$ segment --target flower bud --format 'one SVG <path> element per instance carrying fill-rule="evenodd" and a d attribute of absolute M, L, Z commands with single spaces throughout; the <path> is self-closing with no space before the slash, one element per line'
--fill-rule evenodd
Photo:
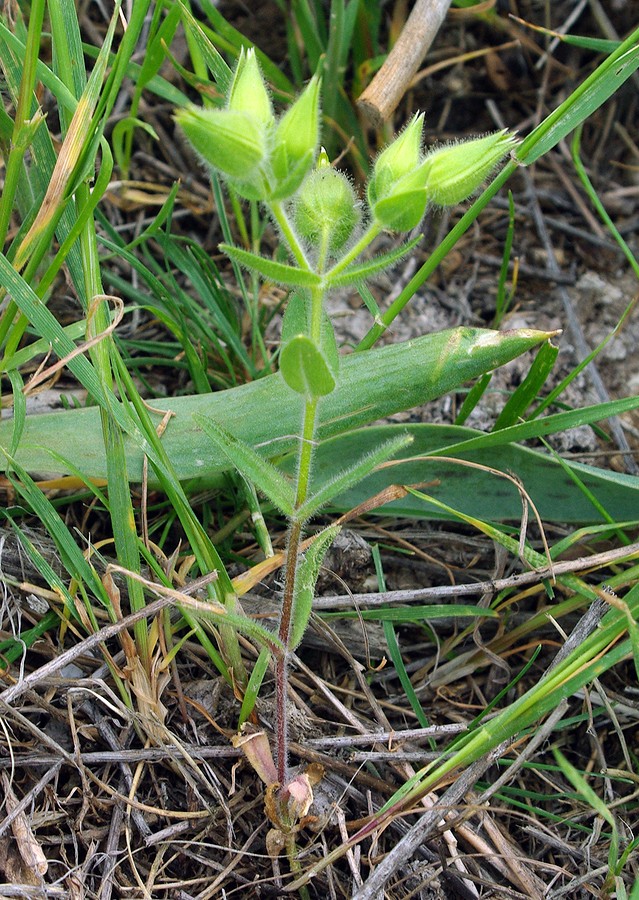
<path fill-rule="evenodd" d="M 515 136 L 505 130 L 481 138 L 462 142 L 435 150 L 427 156 L 424 164 L 426 169 L 426 186 L 429 199 L 442 206 L 454 205 L 468 198 L 479 188 L 497 164 L 517 143 Z"/>
<path fill-rule="evenodd" d="M 380 155 L 375 163 L 372 175 L 367 188 L 367 197 L 373 217 L 383 228 L 394 231 L 408 231 L 417 226 L 425 214 L 427 202 L 426 187 L 426 177 L 422 161 L 421 142 L 424 118 L 422 114 L 417 114 L 400 134 Z"/>
<path fill-rule="evenodd" d="M 319 138 L 319 99 L 321 80 L 315 75 L 298 99 L 282 117 L 276 129 L 274 139 L 274 147 L 271 160 L 274 175 L 278 183 L 273 195 L 275 199 L 282 199 L 292 195 L 300 185 L 313 163 Z"/>
<path fill-rule="evenodd" d="M 237 111 L 190 108 L 178 111 L 175 118 L 189 141 L 204 161 L 228 177 L 249 180 L 267 156 L 267 143 L 265 130 L 262 124 L 246 112 Z"/>
<path fill-rule="evenodd" d="M 264 126 L 270 126 L 274 121 L 273 110 L 269 94 L 260 69 L 254 49 L 250 48 L 246 53 L 242 47 L 229 94 L 227 108 L 233 111 L 246 113 Z"/>
<path fill-rule="evenodd" d="M 412 174 L 422 161 L 421 144 L 424 114 L 417 114 L 399 135 L 378 157 L 374 165 L 372 175 L 368 185 L 368 198 L 371 206 L 378 200 L 385 198 L 392 192 L 397 182 L 405 176 Z"/>
<path fill-rule="evenodd" d="M 294 199 L 294 221 L 299 234 L 315 246 L 324 244 L 329 252 L 339 251 L 349 239 L 359 219 L 358 202 L 353 188 L 346 175 L 334 169 L 324 161 L 325 153 L 321 158 L 321 164 L 308 176 Z"/>
<path fill-rule="evenodd" d="M 374 219 L 385 229 L 389 231 L 405 232 L 410 231 L 420 223 L 425 214 L 428 199 L 424 186 L 411 189 L 407 187 L 395 192 L 391 196 L 376 203 L 371 209 Z"/>

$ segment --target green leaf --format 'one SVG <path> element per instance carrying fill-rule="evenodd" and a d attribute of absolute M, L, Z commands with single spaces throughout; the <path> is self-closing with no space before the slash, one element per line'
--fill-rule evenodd
<path fill-rule="evenodd" d="M 315 539 L 298 563 L 295 586 L 295 596 L 293 605 L 291 633 L 289 643 L 290 650 L 294 650 L 300 643 L 306 630 L 311 613 L 316 583 L 322 563 L 328 549 L 341 529 L 336 524 L 323 530 Z"/>
<path fill-rule="evenodd" d="M 339 370 L 340 357 L 334 328 L 330 317 L 324 309 L 322 315 L 320 341 L 320 345 L 323 355 L 330 370 L 335 380 L 337 381 Z"/>
<path fill-rule="evenodd" d="M 201 5 L 208 18 L 214 30 L 205 29 L 206 34 L 214 41 L 225 50 L 234 50 L 237 54 L 242 47 L 248 48 L 254 46 L 242 33 L 230 25 L 210 0 L 202 0 Z M 278 89 L 290 95 L 295 93 L 295 89 L 280 68 L 274 63 L 265 54 L 255 47 L 260 64 L 267 79 Z"/>
<path fill-rule="evenodd" d="M 317 510 L 328 503 L 335 497 L 360 482 L 373 471 L 376 466 L 392 457 L 401 450 L 411 445 L 413 441 L 412 437 L 404 433 L 400 433 L 389 440 L 379 445 L 355 461 L 349 466 L 338 471 L 337 475 L 332 477 L 316 490 L 298 510 L 298 517 L 302 520 L 310 518 Z M 342 465 L 338 461 L 334 460 L 336 469 Z"/>
<path fill-rule="evenodd" d="M 610 53 L 619 47 L 619 41 L 594 38 L 580 35 L 566 34 L 556 33 L 556 37 L 567 44 L 585 49 L 591 50 L 597 53 Z"/>
<path fill-rule="evenodd" d="M 372 212 L 376 221 L 387 230 L 397 232 L 407 232 L 418 226 L 424 217 L 428 200 L 426 190 L 423 188 L 396 194 L 378 201 L 374 205 Z"/>
<path fill-rule="evenodd" d="M 559 351 L 557 347 L 550 342 L 546 342 L 540 349 L 526 377 L 510 397 L 499 415 L 493 429 L 497 431 L 501 429 L 518 423 L 525 415 L 530 405 L 539 394 L 551 371 Z"/>
<path fill-rule="evenodd" d="M 430 724 L 404 665 L 403 659 L 392 621 L 382 619 L 383 623 L 383 629 L 390 657 L 392 661 L 399 678 L 400 682 L 421 727 L 427 728 Z"/>
<path fill-rule="evenodd" d="M 195 420 L 216 445 L 226 456 L 233 467 L 238 469 L 248 480 L 252 482 L 287 516 L 292 516 L 294 512 L 295 496 L 293 487 L 280 472 L 253 449 L 217 424 L 214 420 L 197 414 Z"/>
<path fill-rule="evenodd" d="M 0 253 L 0 284 L 11 296 L 21 311 L 32 324 L 38 334 L 47 339 L 59 358 L 68 357 L 68 367 L 87 390 L 106 407 L 107 403 L 105 389 L 93 367 L 84 355 L 78 355 L 76 345 L 43 302 L 35 293 L 31 287 L 18 273 L 4 255 Z M 119 421 L 123 428 L 130 427 L 132 423 L 123 414 Z M 117 407 L 117 402 L 112 394 L 112 400 Z"/>
<path fill-rule="evenodd" d="M 406 342 L 341 357 L 340 378 L 335 391 L 323 399 L 319 409 L 317 439 L 321 440 L 432 400 L 538 345 L 550 336 L 547 332 L 528 330 L 501 332 L 466 327 L 445 331 Z M 233 467 L 226 454 L 211 455 L 210 438 L 195 420 L 196 414 L 223 423 L 226 430 L 267 457 L 274 457 L 297 447 L 300 424 L 299 400 L 277 373 L 231 389 L 199 395 L 153 399 L 153 410 L 173 413 L 161 443 L 178 479 L 205 479 L 207 484 L 222 484 L 222 474 Z M 66 468 L 50 454 L 50 450 L 81 468 L 88 477 L 103 478 L 107 471 L 98 409 L 94 407 L 26 417 L 16 459 L 27 471 L 62 473 Z M 134 438 L 126 438 L 127 471 L 132 481 L 142 480 L 144 452 L 151 448 Z M 10 447 L 14 424 L 11 419 L 0 422 L 0 447 Z M 63 353 L 76 346 L 60 328 L 65 344 L 55 343 Z M 83 356 L 76 356 L 69 365 L 82 362 L 93 372 Z M 97 379 L 86 384 L 90 389 L 101 386 Z M 380 442 L 379 433 L 365 451 Z M 148 472 L 152 484 L 157 485 L 155 473 Z M 13 267 L 6 269 L 19 281 Z M 465 430 L 464 437 L 477 434 Z M 123 408 L 121 418 L 127 421 Z"/>
<path fill-rule="evenodd" d="M 572 785 L 580 800 L 588 805 L 609 824 L 612 832 L 608 854 L 608 862 L 611 869 L 618 864 L 619 845 L 620 839 L 619 829 L 614 815 L 605 802 L 593 789 L 583 776 L 555 746 L 552 751 L 557 762 L 563 773 Z"/>
<path fill-rule="evenodd" d="M 334 392 L 336 383 L 328 364 L 320 348 L 306 335 L 301 334 L 295 336 L 283 347 L 280 357 L 280 371 L 286 383 L 292 390 L 310 400 L 315 400 Z"/>
<path fill-rule="evenodd" d="M 291 339 L 300 334 L 308 334 L 309 330 L 309 318 L 308 314 L 309 298 L 300 292 L 296 291 L 291 293 L 283 316 L 281 330 L 281 341 L 282 345 L 286 345 Z"/>
<path fill-rule="evenodd" d="M 555 414 L 532 420 L 483 435 L 471 437 L 457 445 L 434 451 L 438 455 L 449 454 L 465 454 L 478 447 L 486 449 L 520 441 L 539 438 L 573 428 L 592 424 L 637 408 L 639 400 L 636 396 L 602 403 Z"/>
<path fill-rule="evenodd" d="M 553 148 L 568 134 L 584 121 L 611 96 L 618 90 L 621 86 L 639 67 L 639 29 L 636 29 L 564 102 L 525 139 L 515 153 L 516 158 L 524 165 L 529 165 Z"/>
<path fill-rule="evenodd" d="M 583 776 L 566 758 L 557 748 L 553 748 L 553 753 L 562 771 L 582 800 L 590 805 L 611 827 L 615 832 L 617 827 L 614 816 L 606 804 L 596 793 L 591 787 Z"/>
<path fill-rule="evenodd" d="M 392 606 L 376 609 L 342 610 L 338 612 L 322 612 L 322 618 L 354 618 L 373 621 L 390 622 L 401 624 L 419 622 L 426 623 L 432 619 L 469 617 L 467 618 L 499 618 L 499 614 L 493 609 L 468 604 L 455 603 L 451 604 L 438 604 L 399 606 Z"/>
<path fill-rule="evenodd" d="M 245 689 L 238 721 L 238 731 L 244 723 L 248 720 L 255 707 L 259 694 L 263 680 L 266 674 L 271 657 L 271 651 L 264 646 L 254 664 L 248 683 Z"/>
<path fill-rule="evenodd" d="M 224 243 L 220 243 L 219 247 L 220 251 L 228 255 L 231 260 L 248 269 L 258 273 L 270 281 L 293 287 L 318 287 L 322 278 L 314 272 L 275 261 L 235 246 Z"/>
<path fill-rule="evenodd" d="M 201 601 L 184 595 L 177 604 L 183 613 L 187 611 L 190 616 L 199 621 L 212 624 L 217 627 L 227 625 L 245 634 L 271 650 L 275 648 L 282 649 L 281 643 L 275 634 L 257 623 L 253 619 L 238 613 L 230 612 L 227 607 L 214 601 Z"/>
<path fill-rule="evenodd" d="M 310 297 L 298 292 L 293 292 L 290 297 L 283 318 L 281 332 L 281 342 L 284 347 L 291 339 L 300 334 L 308 335 L 310 331 Z M 336 381 L 339 371 L 339 352 L 332 322 L 329 315 L 323 309 L 321 325 L 320 348 L 328 366 Z"/>
<path fill-rule="evenodd" d="M 206 34 L 187 6 L 183 2 L 178 2 L 178 6 L 181 12 L 185 31 L 193 37 L 209 70 L 213 75 L 221 92 L 225 94 L 230 86 L 232 78 L 232 71 Z"/>
<path fill-rule="evenodd" d="M 544 521 L 586 523 L 607 521 L 571 477 L 571 473 L 578 477 L 586 489 L 619 521 L 636 521 L 639 517 L 639 481 L 636 477 L 568 461 L 557 461 L 552 455 L 504 441 L 501 445 L 481 445 L 482 437 L 493 438 L 494 433 L 485 434 L 466 427 L 425 424 L 370 427 L 332 438 L 319 446 L 314 463 L 314 485 L 331 481 L 336 466 L 346 466 L 388 436 L 407 433 L 414 438 L 407 461 L 368 476 L 365 480 L 334 498 L 330 507 L 340 511 L 349 510 L 392 483 L 410 485 L 428 483 L 428 493 L 465 514 L 491 521 L 517 521 L 521 518 L 522 506 L 519 490 L 507 479 L 431 456 L 433 451 L 453 456 L 453 447 L 458 448 L 471 441 L 475 448 L 464 453 L 463 459 L 513 475 L 522 482 Z M 383 507 L 382 514 L 427 519 L 448 518 L 444 514 L 408 495 Z M 287 458 L 283 465 L 285 471 L 293 467 L 293 462 Z"/>
<path fill-rule="evenodd" d="M 356 282 L 362 281 L 394 265 L 411 251 L 422 239 L 422 235 L 419 235 L 394 250 L 379 255 L 365 262 L 350 266 L 338 275 L 331 275 L 330 270 L 325 277 L 327 285 L 331 288 L 343 287 Z"/>
<path fill-rule="evenodd" d="M 10 469 L 17 477 L 11 475 L 10 479 L 17 493 L 30 507 L 55 542 L 66 571 L 76 579 L 78 583 L 83 584 L 108 608 L 110 604 L 105 590 L 99 577 L 74 540 L 72 535 L 52 503 L 38 487 L 25 470 L 13 459 L 7 456 Z M 54 577 L 59 581 L 58 575 Z"/>
<path fill-rule="evenodd" d="M 455 425 L 463 425 L 471 413 L 475 408 L 488 387 L 492 379 L 492 373 L 486 373 L 479 378 L 467 393 L 461 407 L 458 412 L 454 422 Z"/>

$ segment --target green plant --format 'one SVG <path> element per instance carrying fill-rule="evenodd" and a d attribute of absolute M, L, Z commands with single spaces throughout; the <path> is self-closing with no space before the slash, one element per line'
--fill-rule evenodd
<path fill-rule="evenodd" d="M 361 256 L 383 229 L 405 233 L 419 224 L 429 202 L 456 204 L 475 191 L 501 159 L 515 147 L 514 138 L 504 132 L 422 154 L 423 115 L 417 116 L 377 159 L 367 189 L 368 208 L 360 230 L 361 206 L 347 177 L 330 166 L 325 150 L 319 153 L 319 80 L 314 77 L 296 103 L 277 122 L 255 53 L 241 54 L 224 110 L 185 109 L 177 113 L 177 122 L 200 155 L 241 196 L 262 202 L 276 223 L 294 264 L 278 262 L 228 244 L 220 246 L 235 262 L 292 289 L 282 325 L 280 372 L 288 388 L 299 397 L 301 422 L 294 483 L 219 423 L 205 416 L 195 419 L 228 460 L 288 518 L 288 539 L 276 658 L 276 772 L 271 785 L 277 784 L 270 815 L 276 826 L 287 833 L 306 812 L 309 804 L 300 799 L 300 777 L 290 780 L 289 767 L 287 698 L 289 657 L 301 641 L 308 624 L 317 576 L 324 556 L 336 533 L 334 525 L 321 532 L 304 552 L 301 544 L 309 519 L 341 493 L 365 479 L 375 468 L 411 444 L 410 436 L 402 434 L 376 446 L 319 487 L 312 485 L 319 405 L 334 392 L 340 379 L 340 363 L 334 331 L 325 309 L 326 296 L 335 288 L 359 282 L 392 265 L 416 243 L 408 240 L 398 249 L 362 262 Z M 254 750 L 255 740 L 245 745 Z"/>

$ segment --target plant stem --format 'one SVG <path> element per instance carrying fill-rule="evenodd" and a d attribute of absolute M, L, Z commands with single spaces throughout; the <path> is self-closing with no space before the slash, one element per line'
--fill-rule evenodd
<path fill-rule="evenodd" d="M 306 400 L 304 418 L 299 455 L 296 498 L 296 507 L 299 508 L 307 499 L 314 452 L 314 438 L 317 414 L 318 400 Z"/>
<path fill-rule="evenodd" d="M 270 208 L 273 215 L 300 268 L 306 271 L 310 271 L 310 266 L 303 248 L 300 243 L 292 227 L 285 210 L 280 202 L 271 202 Z"/>
<path fill-rule="evenodd" d="M 278 636 L 285 649 L 276 658 L 276 678 L 277 760 L 278 778 L 281 785 L 286 785 L 288 778 L 288 721 L 287 716 L 288 652 L 296 591 L 297 566 L 303 523 L 299 518 L 292 518 L 288 535 L 285 580 Z M 306 398 L 298 463 L 295 508 L 299 509 L 306 500 L 308 495 L 314 452 L 314 437 L 317 419 L 318 398 Z M 321 318 L 324 293 L 320 287 L 312 291 L 310 334 L 312 339 L 318 343 L 321 335 Z"/>
<path fill-rule="evenodd" d="M 302 536 L 303 522 L 295 517 L 291 522 L 288 537 L 284 588 L 278 636 L 285 649 L 276 658 L 276 688 L 277 752 L 276 757 L 279 784 L 286 785 L 288 778 L 288 728 L 287 705 L 288 673 L 288 650 L 296 590 L 296 579 L 299 548 Z M 297 477 L 296 508 L 300 507 L 307 499 L 314 452 L 314 435 L 317 417 L 318 400 L 307 400 L 305 406 Z"/>
<path fill-rule="evenodd" d="M 276 690 L 277 748 L 276 759 L 279 784 L 285 786 L 288 780 L 288 726 L 287 705 L 289 640 L 295 593 L 295 583 L 297 568 L 297 561 L 302 531 L 301 521 L 295 520 L 291 524 L 288 537 L 284 590 L 278 635 L 285 648 L 276 657 Z"/>
<path fill-rule="evenodd" d="M 339 274 L 352 262 L 359 256 L 378 235 L 384 229 L 375 221 L 373 221 L 355 245 L 326 273 L 327 281 L 330 282 L 330 278 Z"/>
<path fill-rule="evenodd" d="M 416 292 L 434 271 L 476 219 L 480 212 L 508 179 L 517 170 L 517 163 L 511 160 L 466 212 L 413 277 L 360 342 L 355 349 L 359 351 L 370 349 L 403 309 Z M 334 269 L 328 274 L 333 275 Z"/>

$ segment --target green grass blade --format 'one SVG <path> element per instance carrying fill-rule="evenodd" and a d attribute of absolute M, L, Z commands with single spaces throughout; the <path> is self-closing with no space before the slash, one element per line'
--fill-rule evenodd
<path fill-rule="evenodd" d="M 14 200 L 19 189 L 23 160 L 29 144 L 33 126 L 28 124 L 32 117 L 33 101 L 37 63 L 45 6 L 44 0 L 35 0 L 30 9 L 27 43 L 23 60 L 23 68 L 19 96 L 14 123 L 11 130 L 11 139 L 8 158 L 4 161 L 6 166 L 3 189 L 0 199 L 0 247 L 4 247 L 11 216 L 14 206 Z M 8 60 L 3 65 L 4 69 Z"/>
<path fill-rule="evenodd" d="M 260 65 L 265 76 L 276 89 L 290 95 L 294 94 L 294 88 L 279 67 L 270 60 L 268 56 L 231 25 L 226 20 L 210 0 L 202 0 L 202 7 L 215 31 L 205 30 L 209 37 L 225 50 L 233 53 L 237 57 L 242 47 L 247 49 L 254 46 Z"/>
<path fill-rule="evenodd" d="M 613 222 L 598 195 L 596 190 L 589 177 L 579 154 L 581 139 L 581 128 L 577 128 L 571 146 L 571 153 L 577 174 L 593 205 L 604 222 L 631 266 L 635 274 L 639 279 L 639 262 Z"/>
<path fill-rule="evenodd" d="M 349 618 L 394 623 L 392 624 L 427 623 L 430 619 L 498 618 L 498 613 L 491 609 L 465 604 L 442 604 L 401 606 L 373 609 L 343 610 L 333 613 L 323 613 L 321 618 Z"/>
<path fill-rule="evenodd" d="M 516 424 L 524 418 L 528 409 L 540 393 L 553 367 L 560 349 L 549 342 L 541 346 L 525 378 L 509 398 L 493 426 L 493 431 L 498 431 Z"/>
<path fill-rule="evenodd" d="M 233 73 L 231 69 L 217 50 L 199 23 L 185 4 L 179 4 L 181 10 L 185 29 L 195 42 L 207 67 L 214 77 L 220 93 L 225 95 L 230 87 Z"/>
<path fill-rule="evenodd" d="M 539 438 L 571 428 L 592 424 L 637 408 L 639 404 L 639 398 L 631 397 L 620 400 L 603 403 L 551 415 L 517 425 L 510 426 L 483 436 L 472 438 L 455 446 L 432 451 L 434 455 L 443 454 L 459 455 L 478 448 L 485 449 L 519 441 Z"/>
<path fill-rule="evenodd" d="M 523 165 L 529 165 L 546 153 L 583 122 L 621 87 L 625 82 L 639 67 L 639 29 L 636 29 L 572 94 L 525 139 L 515 152 L 516 157 Z"/>
<path fill-rule="evenodd" d="M 405 667 L 396 634 L 391 620 L 383 619 L 383 629 L 390 657 L 398 676 L 403 689 L 417 719 L 421 727 L 427 728 L 430 724 L 429 720 L 424 712 Z"/>
<path fill-rule="evenodd" d="M 247 722 L 253 711 L 271 658 L 271 651 L 267 648 L 263 646 L 253 667 L 243 698 L 238 721 L 238 732 L 246 721 Z"/>
<path fill-rule="evenodd" d="M 50 343 L 59 357 L 73 356 L 68 362 L 68 366 L 80 383 L 99 401 L 105 402 L 103 387 L 101 382 L 92 366 L 84 356 L 78 355 L 76 345 L 29 285 L 16 271 L 4 255 L 0 253 L 0 285 L 9 293 L 14 301 L 39 334 Z"/>
<path fill-rule="evenodd" d="M 84 583 L 108 610 L 112 608 L 99 577 L 87 560 L 58 513 L 50 501 L 38 487 L 28 473 L 9 457 L 7 461 L 16 477 L 9 475 L 16 491 L 32 509 L 55 542 L 63 564 L 68 573 L 78 581 Z M 60 581 L 56 578 L 56 584 Z"/>
<path fill-rule="evenodd" d="M 316 11 L 312 10 L 309 0 L 291 0 L 292 11 L 301 36 L 305 54 L 308 60 L 308 65 L 310 72 L 316 72 L 320 59 L 326 48 L 327 37 L 322 16 L 318 16 Z"/>
<path fill-rule="evenodd" d="M 480 377 L 468 392 L 456 417 L 454 424 L 457 426 L 462 426 L 480 401 L 492 379 L 492 373 L 486 373 Z"/>

